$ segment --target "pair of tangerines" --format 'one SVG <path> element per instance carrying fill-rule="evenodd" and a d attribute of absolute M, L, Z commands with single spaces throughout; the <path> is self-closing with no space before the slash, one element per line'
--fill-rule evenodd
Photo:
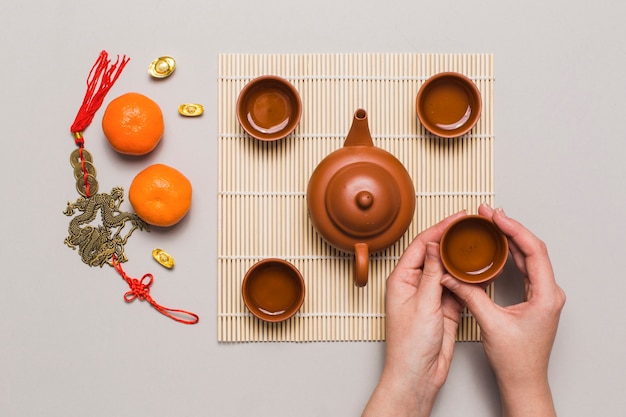
<path fill-rule="evenodd" d="M 192 189 L 190 180 L 176 169 L 163 164 L 154 164 L 139 172 L 133 180 L 129 190 L 129 200 L 136 214 L 148 224 L 165 227 L 171 226 L 179 222 L 187 213 L 191 205 Z M 162 138 L 164 131 L 163 115 L 158 104 L 142 94 L 131 92 L 120 96 L 111 101 L 105 111 L 102 121 L 102 127 L 105 135 L 113 149 L 120 153 L 130 155 L 144 155 L 154 150 Z"/>

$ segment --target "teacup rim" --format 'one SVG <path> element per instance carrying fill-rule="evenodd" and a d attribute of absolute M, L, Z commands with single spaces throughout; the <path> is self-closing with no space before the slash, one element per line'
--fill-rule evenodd
<path fill-rule="evenodd" d="M 293 317 L 300 309 L 303 305 L 306 293 L 305 281 L 301 272 L 293 263 L 281 258 L 264 258 L 250 266 L 247 270 L 242 281 L 241 288 L 241 293 L 244 304 L 250 313 L 254 316 L 263 321 L 271 323 L 283 322 Z M 294 299 L 293 308 L 284 314 L 275 316 L 268 315 L 261 312 L 248 296 L 246 289 L 251 278 L 258 269 L 273 264 L 288 269 L 299 284 L 300 290 L 296 299 Z"/>
<path fill-rule="evenodd" d="M 442 235 L 439 243 L 440 249 L 440 257 L 445 269 L 448 274 L 461 281 L 473 284 L 483 284 L 492 281 L 500 275 L 508 259 L 509 245 L 507 236 L 500 230 L 492 219 L 486 216 L 478 214 L 469 214 L 456 219 L 447 226 Z M 498 258 L 496 263 L 485 272 L 490 271 L 490 273 L 480 274 L 481 278 L 477 279 L 468 279 L 467 275 L 459 273 L 451 267 L 451 263 L 445 250 L 445 244 L 451 230 L 456 226 L 462 223 L 475 220 L 488 224 L 497 234 L 501 252 L 505 255 Z"/>
<path fill-rule="evenodd" d="M 236 116 L 240 125 L 249 135 L 258 140 L 266 142 L 271 142 L 283 139 L 290 135 L 296 128 L 300 122 L 302 115 L 302 107 L 303 107 L 301 95 L 295 85 L 287 79 L 279 75 L 271 74 L 265 74 L 254 77 L 243 86 L 239 93 L 236 104 Z M 292 103 L 295 107 L 296 111 L 296 116 L 293 122 L 288 123 L 286 128 L 274 134 L 266 134 L 255 129 L 247 123 L 241 111 L 245 99 L 252 89 L 257 87 L 261 82 L 274 81 L 285 87 L 285 91 L 289 91 L 293 98 Z"/>
<path fill-rule="evenodd" d="M 481 92 L 477 85 L 466 75 L 460 72 L 452 71 L 443 71 L 434 74 L 427 78 L 425 82 L 420 87 L 417 94 L 415 103 L 416 107 L 416 113 L 419 120 L 426 130 L 435 135 L 446 139 L 455 138 L 465 135 L 475 127 L 481 116 L 483 106 Z M 477 110 L 472 109 L 472 116 L 462 129 L 448 132 L 447 131 L 438 129 L 430 123 L 424 114 L 421 104 L 425 91 L 432 86 L 435 82 L 439 81 L 444 78 L 451 78 L 461 82 L 467 86 L 476 100 Z"/>

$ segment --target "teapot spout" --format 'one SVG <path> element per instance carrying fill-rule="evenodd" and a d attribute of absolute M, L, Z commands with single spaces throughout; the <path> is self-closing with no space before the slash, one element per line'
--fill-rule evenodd
<path fill-rule="evenodd" d="M 373 143 L 368 123 L 368 117 L 367 112 L 363 109 L 357 109 L 354 114 L 353 122 L 343 146 L 373 146 Z"/>

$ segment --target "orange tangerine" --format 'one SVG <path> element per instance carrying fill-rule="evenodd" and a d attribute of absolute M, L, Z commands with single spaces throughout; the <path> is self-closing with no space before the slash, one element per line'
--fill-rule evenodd
<path fill-rule="evenodd" d="M 148 153 L 156 147 L 162 138 L 164 130 L 164 124 L 162 112 L 158 104 L 151 99 L 139 93 L 129 92 L 116 98 L 110 102 L 105 111 L 102 121 L 102 127 L 105 135 L 113 149 L 123 154 L 134 155 L 143 155 Z"/>
<path fill-rule="evenodd" d="M 129 191 L 129 200 L 137 215 L 148 224 L 165 227 L 175 225 L 186 215 L 190 208 L 192 197 L 192 185 L 188 178 L 175 168 L 162 164 L 154 164 L 138 173 L 131 183 Z"/>

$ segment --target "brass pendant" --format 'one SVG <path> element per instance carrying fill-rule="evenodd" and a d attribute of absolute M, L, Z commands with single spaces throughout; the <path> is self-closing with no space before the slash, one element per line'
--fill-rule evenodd
<path fill-rule="evenodd" d="M 125 262 L 127 258 L 123 247 L 135 229 L 148 230 L 148 225 L 135 214 L 121 211 L 120 206 L 123 200 L 123 188 L 115 187 L 111 190 L 111 194 L 97 192 L 98 185 L 96 179 L 96 174 L 91 155 L 83 148 L 81 161 L 80 153 L 76 150 L 71 154 L 70 161 L 73 168 L 78 192 L 82 195 L 74 202 L 68 201 L 66 208 L 63 213 L 67 216 L 74 216 L 75 212 L 80 212 L 69 223 L 69 234 L 63 242 L 72 249 L 77 249 L 83 262 L 88 265 L 101 267 L 105 264 L 112 265 L 112 257 L 115 256 L 117 262 Z M 99 213 L 103 224 L 97 225 L 90 224 L 98 217 Z M 126 223 L 130 223 L 130 229 L 123 233 Z M 90 193 L 85 189 L 88 182 Z"/>
<path fill-rule="evenodd" d="M 77 149 L 72 152 L 70 156 L 70 163 L 74 169 L 74 177 L 76 180 L 76 188 L 79 194 L 84 197 L 88 197 L 87 189 L 87 183 L 89 186 L 90 194 L 94 194 L 97 193 L 98 187 L 98 183 L 96 179 L 96 172 L 91 154 L 83 148 L 81 153 L 81 149 Z M 86 173 L 87 175 L 87 179 L 83 178 Z M 82 162 L 81 159 L 81 154 L 82 156 Z"/>

